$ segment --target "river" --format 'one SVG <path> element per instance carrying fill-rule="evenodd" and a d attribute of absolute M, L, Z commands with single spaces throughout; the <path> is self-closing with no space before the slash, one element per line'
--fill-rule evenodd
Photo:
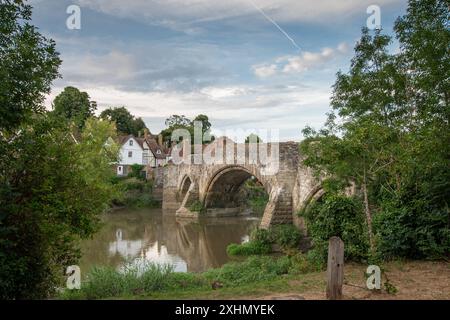
<path fill-rule="evenodd" d="M 83 274 L 96 266 L 110 266 L 117 268 L 136 260 L 167 264 L 172 264 L 177 272 L 200 272 L 213 267 L 219 267 L 230 260 L 226 252 L 227 245 L 231 243 L 241 243 L 247 241 L 250 233 L 259 224 L 260 218 L 256 217 L 210 218 L 203 218 L 196 221 L 176 218 L 174 214 L 163 214 L 161 209 L 124 209 L 105 214 L 102 218 L 103 224 L 100 230 L 92 239 L 86 240 L 82 243 L 82 255 L 80 266 Z"/>

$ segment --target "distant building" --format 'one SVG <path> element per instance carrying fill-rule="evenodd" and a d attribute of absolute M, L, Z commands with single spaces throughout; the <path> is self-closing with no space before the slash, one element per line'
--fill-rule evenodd
<path fill-rule="evenodd" d="M 168 159 L 164 147 L 155 139 L 159 138 L 149 134 L 147 130 L 143 137 L 136 137 L 133 135 L 122 136 L 118 137 L 118 142 L 120 146 L 120 151 L 119 162 L 115 165 L 117 176 L 127 176 L 131 169 L 131 165 L 137 164 L 145 166 L 143 170 L 147 176 L 151 168 L 162 167 L 167 163 Z"/>

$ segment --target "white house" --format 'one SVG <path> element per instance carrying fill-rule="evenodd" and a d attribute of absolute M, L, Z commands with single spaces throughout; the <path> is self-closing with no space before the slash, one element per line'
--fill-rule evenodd
<path fill-rule="evenodd" d="M 149 137 L 147 133 L 143 138 L 131 135 L 119 137 L 120 151 L 120 156 L 118 164 L 116 166 L 116 171 L 118 176 L 126 176 L 130 171 L 130 165 L 137 164 L 152 168 L 163 166 L 167 163 L 166 154 L 161 146 L 156 141 L 153 137 Z"/>

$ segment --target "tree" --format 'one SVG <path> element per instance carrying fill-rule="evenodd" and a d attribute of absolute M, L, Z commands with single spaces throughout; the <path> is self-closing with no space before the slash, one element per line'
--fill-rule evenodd
<path fill-rule="evenodd" d="M 252 133 L 251 135 L 250 133 L 250 135 L 246 137 L 245 142 L 245 143 L 249 144 L 247 143 L 261 143 L 263 142 L 261 138 L 257 135 Z"/>
<path fill-rule="evenodd" d="M 140 132 L 142 133 L 146 127 L 146 126 L 141 118 L 136 118 L 124 107 L 118 107 L 116 108 L 110 108 L 105 110 L 100 114 L 100 118 L 109 120 L 110 121 L 115 122 L 118 132 L 122 134 L 132 134 L 138 136 Z"/>
<path fill-rule="evenodd" d="M 119 148 L 115 145 L 105 146 L 105 141 L 110 137 L 114 137 L 115 129 L 109 122 L 88 119 L 79 141 L 75 141 L 66 125 L 56 118 L 43 115 L 34 118 L 33 126 L 27 125 L 21 126 L 20 131 L 10 143 L 1 145 L 0 184 L 0 236 L 0 299 L 25 299 L 46 298 L 54 292 L 55 288 L 61 285 L 60 281 L 66 267 L 72 264 L 77 264 L 80 253 L 78 249 L 80 239 L 90 237 L 99 227 L 99 215 L 107 209 L 108 204 L 117 193 L 114 185 L 110 183 L 113 173 L 110 167 L 111 162 L 117 161 Z"/>
<path fill-rule="evenodd" d="M 166 126 L 170 128 L 177 127 L 177 128 L 182 127 L 189 127 L 191 124 L 191 120 L 190 120 L 183 115 L 171 115 L 165 122 Z"/>
<path fill-rule="evenodd" d="M 55 114 L 75 123 L 76 126 L 81 129 L 84 125 L 86 119 L 93 116 L 96 108 L 96 104 L 90 101 L 89 95 L 85 92 L 80 92 L 77 88 L 71 87 L 66 87 L 54 100 L 53 105 L 53 109 Z"/>
<path fill-rule="evenodd" d="M 204 115 L 205 114 L 200 114 L 195 117 L 193 121 L 196 122 L 201 122 L 202 126 L 202 129 L 203 133 L 207 132 L 209 131 L 211 127 L 211 122 L 210 124 L 208 116 Z"/>
<path fill-rule="evenodd" d="M 450 147 L 448 95 L 450 65 L 449 61 L 450 33 L 448 28 L 449 8 L 445 1 L 435 0 L 420 1 L 410 0 L 406 15 L 398 19 L 395 25 L 396 36 L 400 43 L 400 53 L 391 54 L 387 51 L 391 39 L 377 31 L 372 36 L 367 29 L 363 29 L 362 36 L 355 48 L 355 54 L 348 74 L 338 73 L 332 98 L 332 106 L 337 115 L 331 113 L 325 127 L 318 132 L 310 128 L 304 129 L 305 141 L 300 145 L 306 158 L 305 163 L 328 182 L 333 181 L 336 191 L 353 183 L 358 187 L 364 207 L 372 251 L 377 241 L 378 252 L 385 256 L 430 257 L 441 256 L 450 250 L 450 237 L 448 200 L 450 196 Z M 339 116 L 339 126 L 334 120 Z"/>
<path fill-rule="evenodd" d="M 106 138 L 115 136 L 115 128 L 108 122 L 88 119 L 79 139 L 75 141 L 74 134 L 80 130 L 63 122 L 52 113 L 45 113 L 42 104 L 44 95 L 49 92 L 51 81 L 57 77 L 60 61 L 54 49 L 54 42 L 43 37 L 28 22 L 31 18 L 31 7 L 18 0 L 10 1 L 0 1 L 0 102 L 3 106 L 0 110 L 0 299 L 19 299 L 46 298 L 58 287 L 66 266 L 76 262 L 79 256 L 78 245 L 79 239 L 90 236 L 98 228 L 99 216 L 108 206 L 109 200 L 116 194 L 115 187 L 109 182 L 113 173 L 109 164 L 117 160 L 118 149 L 116 145 L 105 145 Z"/>
<path fill-rule="evenodd" d="M 23 1 L 3 0 L 0 3 L 0 122 L 0 130 L 15 130 L 23 121 L 30 120 L 30 116 L 34 113 L 41 113 L 45 111 L 43 104 L 45 94 L 49 94 L 52 81 L 58 77 L 58 68 L 61 62 L 59 55 L 56 51 L 54 41 L 46 38 L 37 31 L 35 27 L 29 24 L 31 17 L 31 5 L 25 5 Z"/>

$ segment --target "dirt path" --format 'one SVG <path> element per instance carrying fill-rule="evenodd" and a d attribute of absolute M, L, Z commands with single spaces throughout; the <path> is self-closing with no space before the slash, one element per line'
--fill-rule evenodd
<path fill-rule="evenodd" d="M 362 299 L 391 300 L 395 299 L 410 300 L 430 300 L 435 299 L 450 300 L 450 263 L 442 262 L 418 262 L 394 262 L 385 264 L 383 268 L 390 282 L 398 291 L 394 294 L 388 294 L 384 289 L 379 292 L 369 291 L 365 286 L 365 272 L 366 266 L 352 264 L 346 265 L 344 271 L 346 284 L 343 288 L 344 299 Z M 318 286 L 310 286 L 305 290 L 301 289 L 305 287 L 305 283 L 314 279 L 308 279 L 308 275 L 304 275 L 304 279 L 292 280 L 290 284 L 293 288 L 298 289 L 291 292 L 253 297 L 257 299 L 284 300 L 316 300 L 325 299 L 325 283 L 324 279 Z M 387 277 L 383 276 L 382 281 L 382 289 Z M 321 280 L 325 278 L 325 273 L 321 273 Z"/>

